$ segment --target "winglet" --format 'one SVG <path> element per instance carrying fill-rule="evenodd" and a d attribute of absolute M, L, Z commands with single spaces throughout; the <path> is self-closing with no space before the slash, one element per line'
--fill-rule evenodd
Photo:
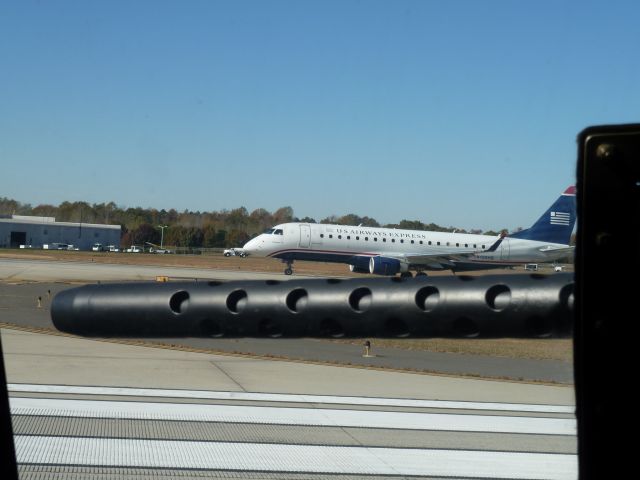
<path fill-rule="evenodd" d="M 576 194 L 576 187 L 574 186 L 569 186 L 563 193 L 563 195 L 571 195 L 575 196 Z"/>
<path fill-rule="evenodd" d="M 503 240 L 506 236 L 506 232 L 502 232 L 496 242 L 495 241 L 488 250 L 485 250 L 485 252 L 492 252 L 496 251 L 498 247 L 499 247 Z"/>

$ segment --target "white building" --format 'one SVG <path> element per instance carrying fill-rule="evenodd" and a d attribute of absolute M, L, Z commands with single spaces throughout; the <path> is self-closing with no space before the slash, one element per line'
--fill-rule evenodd
<path fill-rule="evenodd" d="M 0 247 L 9 248 L 18 248 L 23 245 L 41 249 L 45 245 L 60 244 L 71 245 L 82 250 L 90 250 L 93 244 L 98 243 L 120 247 L 121 225 L 111 225 L 65 222 L 56 222 L 54 217 L 47 217 L 12 215 L 0 216 Z"/>

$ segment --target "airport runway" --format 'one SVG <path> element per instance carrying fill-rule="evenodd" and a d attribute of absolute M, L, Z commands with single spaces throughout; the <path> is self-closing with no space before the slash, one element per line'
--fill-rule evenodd
<path fill-rule="evenodd" d="M 299 275 L 287 276 L 280 273 L 268 273 L 237 270 L 223 270 L 188 267 L 175 267 L 144 265 L 131 265 L 68 261 L 8 259 L 0 258 L 0 282 L 34 281 L 41 282 L 82 282 L 113 281 L 153 281 L 159 276 L 167 276 L 173 279 L 190 280 L 201 279 L 226 281 L 243 279 L 252 280 L 263 280 L 272 279 L 285 280 L 293 278 L 317 278 Z"/>
<path fill-rule="evenodd" d="M 133 279 L 135 267 L 112 266 L 111 272 L 83 264 L 84 272 L 67 270 L 57 262 L 21 266 L 1 260 L 0 273 L 0 317 L 5 324 L 21 325 L 0 330 L 8 379 L 13 423 L 21 479 L 134 477 L 139 479 L 198 478 L 304 479 L 409 478 L 577 478 L 575 406 L 573 388 L 568 384 L 549 385 L 357 368 L 268 359 L 257 355 L 281 354 L 309 360 L 322 354 L 350 363 L 377 361 L 389 369 L 404 363 L 429 370 L 417 362 L 425 357 L 436 370 L 460 361 L 459 368 L 498 372 L 517 363 L 510 359 L 491 359 L 482 367 L 479 357 L 447 354 L 439 358 L 387 349 L 380 358 L 363 359 L 359 348 L 310 339 L 281 340 L 226 339 L 161 339 L 166 343 L 178 343 L 192 348 L 247 352 L 254 356 L 199 353 L 156 346 L 132 345 L 53 334 L 33 333 L 18 328 L 51 328 L 48 307 L 51 295 L 71 285 L 67 283 L 25 283 L 25 279 L 54 279 L 58 270 L 65 279 L 89 276 L 95 281 Z M 143 275 L 156 276 L 151 269 Z M 166 267 L 157 275 L 167 275 Z"/>

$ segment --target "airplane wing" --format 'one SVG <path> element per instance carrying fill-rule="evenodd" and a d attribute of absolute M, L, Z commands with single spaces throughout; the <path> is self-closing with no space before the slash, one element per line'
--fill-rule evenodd
<path fill-rule="evenodd" d="M 413 266 L 427 266 L 434 269 L 447 269 L 451 268 L 456 265 L 452 260 L 452 256 L 438 255 L 412 255 L 407 257 L 409 264 Z"/>

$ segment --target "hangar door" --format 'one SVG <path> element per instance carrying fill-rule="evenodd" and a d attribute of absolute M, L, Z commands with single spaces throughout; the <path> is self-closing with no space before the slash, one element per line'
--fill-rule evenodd
<path fill-rule="evenodd" d="M 26 232 L 16 232 L 12 231 L 10 234 L 10 247 L 14 248 L 18 248 L 21 245 L 26 245 Z"/>

